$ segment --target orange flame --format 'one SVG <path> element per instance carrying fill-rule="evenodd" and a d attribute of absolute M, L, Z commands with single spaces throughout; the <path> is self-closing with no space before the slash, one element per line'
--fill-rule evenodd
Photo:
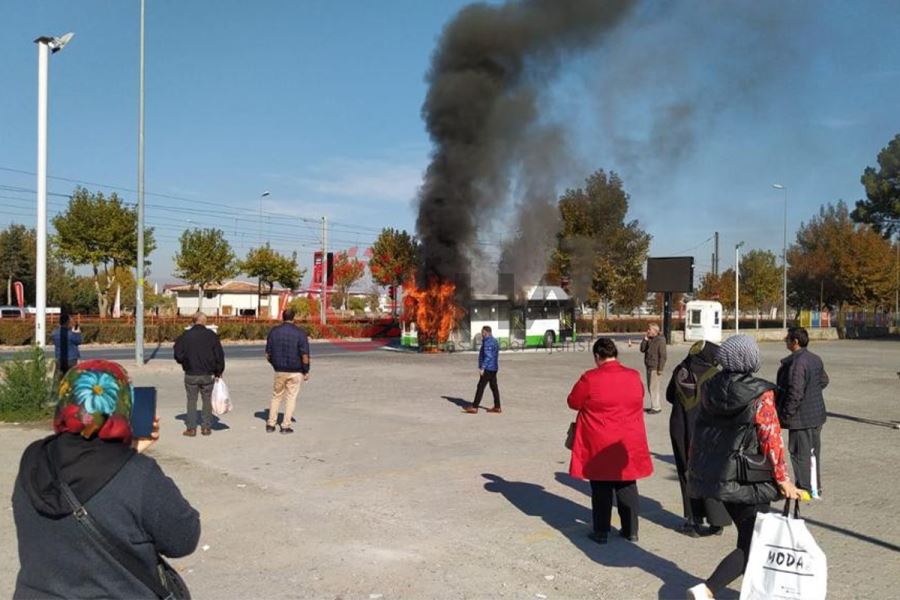
<path fill-rule="evenodd" d="M 446 343 L 452 331 L 463 314 L 462 309 L 454 302 L 455 286 L 452 282 L 432 280 L 428 287 L 419 289 L 411 281 L 404 285 L 404 313 L 408 319 L 415 322 L 420 346 L 424 348 L 432 347 Z"/>

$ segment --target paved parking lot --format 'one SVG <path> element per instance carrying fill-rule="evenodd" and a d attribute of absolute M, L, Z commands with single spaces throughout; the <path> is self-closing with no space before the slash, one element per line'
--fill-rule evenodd
<path fill-rule="evenodd" d="M 562 444 L 573 413 L 565 406 L 565 397 L 580 373 L 591 366 L 590 353 L 577 348 L 566 352 L 531 351 L 502 354 L 500 380 L 504 414 L 463 415 L 460 404 L 471 399 L 477 377 L 474 353 L 426 355 L 377 350 L 313 357 L 312 379 L 301 391 L 294 436 L 264 433 L 264 420 L 272 373 L 262 359 L 231 359 L 225 372 L 236 404 L 210 438 L 182 438 L 183 390 L 177 365 L 156 361 L 132 372 L 136 384 L 158 386 L 163 432 L 153 454 L 203 516 L 202 549 L 177 563 L 197 598 L 683 598 L 685 589 L 706 575 L 735 543 L 732 528 L 721 537 L 692 540 L 672 531 L 681 522 L 679 493 L 668 439 L 667 414 L 645 417 L 656 474 L 641 483 L 641 542 L 636 546 L 613 537 L 605 548 L 588 541 L 590 502 L 586 483 L 567 478 L 568 454 Z M 900 421 L 900 342 L 844 341 L 813 343 L 832 379 L 825 398 L 831 415 L 823 433 L 824 499 L 802 508 L 813 533 L 829 558 L 831 598 L 895 598 L 900 584 L 900 484 L 896 475 L 900 457 L 900 430 L 891 429 L 891 421 Z M 10 597 L 18 562 L 9 500 L 21 450 L 47 430 L 32 426 L 0 425 L 0 497 L 5 498 L 0 523 L 0 597 Z M 764 376 L 773 377 L 784 346 L 764 343 Z M 620 343 L 623 362 L 636 368 L 642 364 L 637 348 Z M 688 349 L 683 345 L 669 347 L 669 372 Z M 737 588 L 719 597 L 737 598 Z"/>

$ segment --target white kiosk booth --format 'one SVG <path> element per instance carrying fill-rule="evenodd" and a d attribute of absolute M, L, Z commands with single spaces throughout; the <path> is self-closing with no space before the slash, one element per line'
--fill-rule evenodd
<path fill-rule="evenodd" d="M 686 304 L 685 333 L 685 341 L 697 341 L 704 340 L 716 343 L 720 343 L 722 339 L 722 307 L 721 303 L 714 301 L 693 300 Z"/>

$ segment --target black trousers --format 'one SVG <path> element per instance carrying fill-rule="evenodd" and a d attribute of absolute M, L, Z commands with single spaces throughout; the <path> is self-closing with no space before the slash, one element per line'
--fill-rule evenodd
<path fill-rule="evenodd" d="M 790 454 L 796 487 L 813 492 L 813 472 L 815 476 L 815 494 L 820 494 L 822 489 L 821 470 L 821 426 L 812 428 L 789 430 L 788 443 L 788 449 Z M 813 458 L 815 464 L 813 468 Z"/>
<path fill-rule="evenodd" d="M 591 480 L 592 500 L 593 528 L 595 533 L 609 533 L 614 495 L 621 524 L 620 534 L 627 537 L 638 533 L 639 496 L 636 481 L 599 481 Z"/>
<path fill-rule="evenodd" d="M 500 408 L 500 399 L 499 390 L 497 382 L 497 371 L 492 371 L 484 370 L 477 385 L 473 407 L 478 408 L 480 405 L 483 395 L 485 387 L 489 384 L 493 396 L 494 406 L 496 408 Z"/>
<path fill-rule="evenodd" d="M 719 564 L 706 582 L 707 587 L 715 594 L 743 574 L 747 564 L 756 516 L 760 512 L 768 512 L 769 504 L 738 504 L 725 502 L 724 506 L 734 523 L 737 530 L 737 539 L 736 548 L 729 553 Z"/>

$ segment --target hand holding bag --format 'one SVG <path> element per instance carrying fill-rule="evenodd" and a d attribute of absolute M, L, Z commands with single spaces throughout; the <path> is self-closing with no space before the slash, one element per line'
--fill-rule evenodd
<path fill-rule="evenodd" d="M 232 404 L 228 387 L 222 377 L 215 378 L 215 380 L 211 396 L 212 410 L 215 415 L 220 416 L 229 412 L 232 408 Z"/>
<path fill-rule="evenodd" d="M 824 600 L 827 592 L 827 562 L 825 554 L 816 543 L 799 514 L 799 501 L 795 501 L 793 517 L 789 516 L 791 500 L 787 500 L 782 513 L 757 513 L 747 566 L 743 577 L 740 600 Z"/>

